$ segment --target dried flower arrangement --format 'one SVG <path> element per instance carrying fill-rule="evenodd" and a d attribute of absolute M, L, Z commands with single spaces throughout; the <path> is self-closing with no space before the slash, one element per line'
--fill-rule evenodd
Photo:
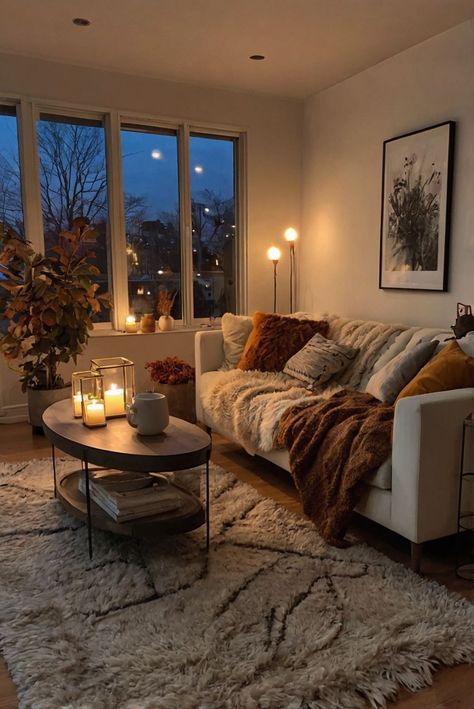
<path fill-rule="evenodd" d="M 175 299 L 177 295 L 177 291 L 173 292 L 167 290 L 167 289 L 163 289 L 159 291 L 158 299 L 156 305 L 157 311 L 159 316 L 170 316 L 172 308 L 174 304 Z"/>
<path fill-rule="evenodd" d="M 174 356 L 172 357 L 167 357 L 162 360 L 151 361 L 146 363 L 145 367 L 149 372 L 151 380 L 161 384 L 185 384 L 195 379 L 195 369 L 185 361 Z"/>

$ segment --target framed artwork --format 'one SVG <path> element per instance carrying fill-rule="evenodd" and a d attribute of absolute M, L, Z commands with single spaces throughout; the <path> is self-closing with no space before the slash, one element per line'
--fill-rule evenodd
<path fill-rule="evenodd" d="M 402 289 L 447 291 L 449 240 L 455 123 L 450 121 L 385 141 L 383 149 L 382 203 L 381 226 L 379 287 L 383 289 Z"/>

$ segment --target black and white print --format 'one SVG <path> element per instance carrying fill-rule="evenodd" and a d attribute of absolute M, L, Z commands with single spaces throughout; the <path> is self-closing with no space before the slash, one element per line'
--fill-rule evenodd
<path fill-rule="evenodd" d="M 392 139 L 384 142 L 380 270 L 380 287 L 428 290 L 447 290 L 448 246 L 452 175 L 452 157 L 454 137 L 454 122 L 448 122 Z"/>

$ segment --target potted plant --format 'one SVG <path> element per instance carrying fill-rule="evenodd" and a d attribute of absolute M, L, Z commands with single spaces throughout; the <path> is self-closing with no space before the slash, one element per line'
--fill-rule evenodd
<path fill-rule="evenodd" d="M 8 329 L 0 338 L 0 349 L 8 361 L 18 361 L 22 390 L 27 392 L 30 422 L 34 428 L 41 430 L 43 412 L 51 403 L 70 396 L 70 387 L 66 386 L 58 370 L 59 365 L 74 360 L 85 348 L 93 325 L 92 316 L 104 306 L 111 307 L 108 295 L 96 295 L 97 285 L 93 281 L 99 270 L 89 262 L 93 254 L 84 246 L 94 233 L 86 218 L 75 218 L 71 230 L 62 232 L 58 243 L 48 256 L 35 252 L 28 241 L 21 239 L 9 229 L 0 228 L 0 313 L 8 322 Z"/>
<path fill-rule="evenodd" d="M 166 357 L 166 359 L 147 362 L 145 366 L 153 383 L 153 390 L 167 396 L 170 415 L 195 423 L 196 419 L 195 410 L 195 371 L 193 367 L 183 360 L 176 357 Z"/>
<path fill-rule="evenodd" d="M 157 310 L 159 317 L 158 324 L 159 330 L 166 331 L 173 329 L 174 320 L 171 315 L 171 311 L 177 294 L 177 291 L 173 293 L 165 289 L 159 291 L 157 306 Z"/>

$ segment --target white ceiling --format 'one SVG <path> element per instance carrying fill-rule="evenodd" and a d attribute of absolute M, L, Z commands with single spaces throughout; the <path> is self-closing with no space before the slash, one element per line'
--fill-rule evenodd
<path fill-rule="evenodd" d="M 1 0 L 0 51 L 38 57 L 56 61 L 209 86 L 267 93 L 286 97 L 303 98 L 344 79 L 378 62 L 474 16 L 474 0 Z M 86 28 L 75 27 L 70 20 L 77 16 L 91 19 L 92 25 Z M 249 61 L 248 55 L 260 52 L 268 57 L 264 62 Z"/>

